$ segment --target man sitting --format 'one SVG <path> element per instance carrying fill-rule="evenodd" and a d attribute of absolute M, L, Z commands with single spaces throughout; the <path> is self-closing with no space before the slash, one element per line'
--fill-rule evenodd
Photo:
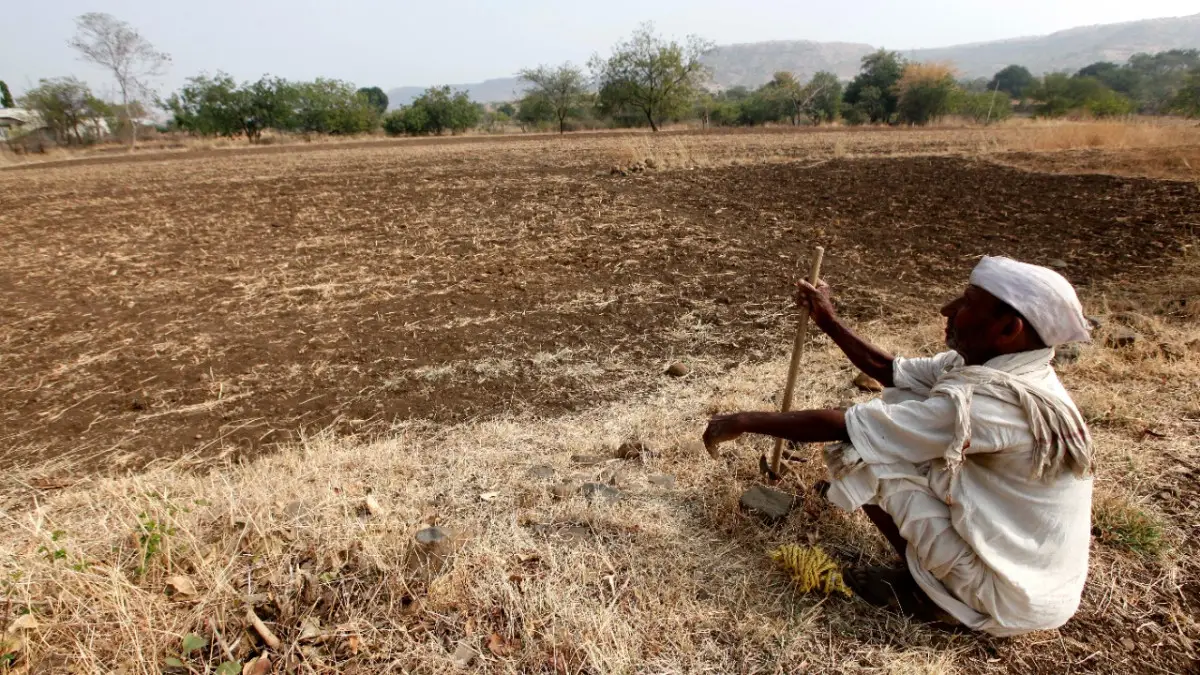
<path fill-rule="evenodd" d="M 893 604 L 924 617 L 948 615 L 969 628 L 1004 637 L 1063 625 L 1077 610 L 1087 573 L 1090 533 L 1092 446 L 1086 424 L 1052 369 L 1053 346 L 1090 339 L 1087 322 L 1073 287 L 1055 271 L 999 257 L 986 257 L 975 268 L 963 295 L 945 306 L 947 351 L 931 358 L 898 359 L 855 335 L 835 314 L 827 286 L 800 285 L 799 301 L 808 307 L 813 321 L 840 347 L 854 365 L 886 386 L 883 396 L 852 408 L 775 413 L 747 412 L 713 416 L 703 438 L 710 448 L 746 433 L 764 434 L 797 442 L 833 442 L 824 451 L 830 482 L 821 486 L 832 503 L 848 512 L 861 507 L 906 563 L 904 569 L 861 569 L 848 572 L 846 582 L 864 599 L 878 605 Z"/>

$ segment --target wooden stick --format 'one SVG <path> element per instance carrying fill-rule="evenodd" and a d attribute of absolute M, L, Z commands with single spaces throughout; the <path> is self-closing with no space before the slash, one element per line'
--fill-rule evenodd
<path fill-rule="evenodd" d="M 247 607 L 247 619 L 268 647 L 277 652 L 279 652 L 282 644 L 280 640 L 259 618 L 254 611 L 253 607 Z"/>
<path fill-rule="evenodd" d="M 793 346 L 781 409 L 781 413 L 790 411 L 792 404 L 794 387 L 798 374 L 799 366 L 805 350 L 809 321 L 809 309 L 803 309 L 801 314 Z M 817 246 L 813 256 L 809 281 L 814 286 L 818 286 L 820 279 L 820 269 L 823 261 L 824 247 Z M 776 440 L 770 465 L 771 471 L 775 476 L 779 476 L 784 440 L 780 438 Z"/>

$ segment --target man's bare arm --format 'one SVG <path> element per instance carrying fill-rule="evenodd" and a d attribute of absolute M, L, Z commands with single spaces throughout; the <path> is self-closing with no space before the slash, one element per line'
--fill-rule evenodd
<path fill-rule="evenodd" d="M 717 415 L 712 417 L 704 434 L 703 440 L 709 452 L 715 455 L 716 447 L 721 443 L 733 440 L 745 433 L 761 434 L 800 443 L 818 443 L 850 440 L 846 427 L 844 411 L 840 409 L 819 409 L 813 410 L 782 412 L 745 412 Z"/>
<path fill-rule="evenodd" d="M 833 340 L 855 366 L 885 386 L 894 386 L 893 368 L 894 356 L 860 337 L 840 320 L 833 307 L 828 285 L 822 282 L 817 289 L 803 279 L 798 285 L 798 303 L 809 308 L 811 318 L 816 325 Z"/>

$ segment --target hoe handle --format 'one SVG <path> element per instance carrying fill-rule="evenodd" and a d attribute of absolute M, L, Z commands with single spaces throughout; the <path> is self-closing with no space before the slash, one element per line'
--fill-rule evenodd
<path fill-rule="evenodd" d="M 809 311 L 806 307 L 801 312 L 799 323 L 795 336 L 781 408 L 781 412 L 790 411 L 792 406 L 794 387 L 798 374 L 799 366 L 805 351 L 810 316 Z M 818 286 L 820 279 L 820 271 L 823 259 L 824 247 L 817 246 L 812 259 L 809 281 L 813 286 Z M 784 440 L 776 439 L 770 465 L 771 472 L 776 476 L 780 475 L 780 467 Z"/>

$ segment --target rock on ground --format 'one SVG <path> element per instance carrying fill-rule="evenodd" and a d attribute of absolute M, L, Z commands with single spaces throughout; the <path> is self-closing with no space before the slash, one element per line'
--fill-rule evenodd
<path fill-rule="evenodd" d="M 795 496 L 788 493 L 783 492 L 761 485 L 755 485 L 746 491 L 740 499 L 740 503 L 743 508 L 753 512 L 771 521 L 783 519 L 788 515 L 795 501 Z"/>

